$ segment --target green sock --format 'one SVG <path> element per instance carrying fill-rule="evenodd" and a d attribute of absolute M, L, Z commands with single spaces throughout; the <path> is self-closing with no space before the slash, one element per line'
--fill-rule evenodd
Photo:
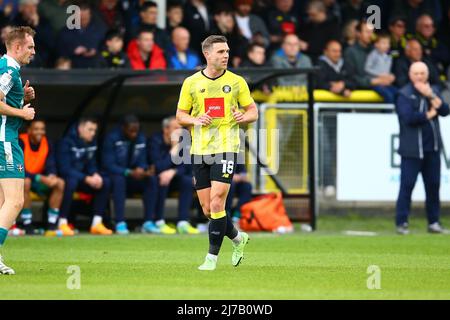
<path fill-rule="evenodd" d="M 31 224 L 32 220 L 32 212 L 30 208 L 23 208 L 21 211 L 20 216 L 23 223 L 25 225 Z"/>
<path fill-rule="evenodd" d="M 0 248 L 3 245 L 6 240 L 8 234 L 8 230 L 1 227 L 0 228 Z"/>
<path fill-rule="evenodd" d="M 57 222 L 59 215 L 59 209 L 55 208 L 49 208 L 47 212 L 48 218 L 48 223 L 53 226 L 55 226 Z"/>

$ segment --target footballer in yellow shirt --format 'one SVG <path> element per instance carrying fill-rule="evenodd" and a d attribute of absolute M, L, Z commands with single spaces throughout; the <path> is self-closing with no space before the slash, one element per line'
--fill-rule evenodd
<path fill-rule="evenodd" d="M 195 186 L 204 214 L 210 219 L 209 234 L 209 250 L 204 262 L 198 270 L 215 270 L 218 254 L 225 235 L 233 241 L 232 266 L 238 266 L 243 258 L 244 248 L 248 241 L 248 234 L 238 231 L 225 211 L 225 204 L 236 165 L 237 155 L 239 151 L 239 124 L 246 124 L 256 121 L 258 117 L 258 110 L 252 98 L 247 84 L 243 78 L 227 70 L 229 55 L 229 49 L 226 37 L 214 35 L 205 39 L 202 44 L 202 50 L 207 62 L 206 68 L 185 79 L 182 87 L 178 104 L 176 118 L 180 125 L 186 127 L 191 127 L 192 144 L 191 151 Z"/>

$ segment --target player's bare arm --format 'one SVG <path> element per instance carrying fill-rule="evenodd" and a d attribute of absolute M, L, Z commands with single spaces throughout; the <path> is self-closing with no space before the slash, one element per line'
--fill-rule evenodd
<path fill-rule="evenodd" d="M 22 119 L 27 120 L 31 120 L 34 118 L 35 112 L 34 108 L 29 105 L 31 104 L 27 104 L 21 109 L 15 108 L 10 106 L 4 102 L 3 101 L 5 97 L 4 93 L 0 91 L 0 114 L 3 115 L 22 118 Z"/>
<path fill-rule="evenodd" d="M 198 125 L 203 126 L 207 126 L 211 124 L 212 120 L 212 118 L 208 115 L 209 111 L 208 112 L 203 114 L 198 117 L 194 117 L 189 114 L 189 112 L 181 109 L 177 109 L 176 118 L 179 124 L 184 127 L 196 126 Z"/>
<path fill-rule="evenodd" d="M 258 118 L 258 110 L 255 103 L 254 103 L 242 108 L 246 111 L 242 112 L 236 107 L 233 107 L 232 110 L 233 116 L 237 123 L 240 124 L 246 124 L 251 123 L 257 120 Z"/>

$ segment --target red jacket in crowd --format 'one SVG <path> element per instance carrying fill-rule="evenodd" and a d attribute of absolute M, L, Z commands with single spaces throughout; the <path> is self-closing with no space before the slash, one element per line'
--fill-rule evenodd
<path fill-rule="evenodd" d="M 132 69 L 136 70 L 155 69 L 166 69 L 167 65 L 164 55 L 163 50 L 158 46 L 155 43 L 151 52 L 150 66 L 146 66 L 140 54 L 136 40 L 132 40 L 129 44 L 127 49 L 127 53 L 129 58 Z"/>

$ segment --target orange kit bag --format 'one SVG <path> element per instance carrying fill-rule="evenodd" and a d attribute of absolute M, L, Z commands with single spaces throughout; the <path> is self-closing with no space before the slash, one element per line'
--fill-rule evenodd
<path fill-rule="evenodd" d="M 285 233 L 286 232 L 293 232 L 293 226 L 285 210 L 281 193 L 273 193 L 265 195 L 259 196 L 241 207 L 241 218 L 239 222 L 240 228 L 245 231 L 264 231 Z"/>

